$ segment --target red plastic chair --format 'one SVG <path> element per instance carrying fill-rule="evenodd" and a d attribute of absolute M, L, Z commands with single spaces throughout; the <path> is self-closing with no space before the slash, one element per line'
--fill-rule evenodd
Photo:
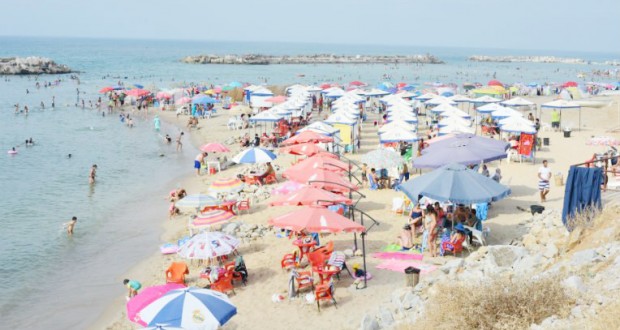
<path fill-rule="evenodd" d="M 185 285 L 185 275 L 189 274 L 189 268 L 185 262 L 173 262 L 165 272 L 166 278 L 166 283 L 176 283 Z"/>
<path fill-rule="evenodd" d="M 326 254 L 319 250 L 320 251 L 314 251 L 306 254 L 307 257 L 309 262 L 312 267 L 313 271 L 319 270 L 323 269 L 324 266 L 329 257 L 326 257 Z"/>
<path fill-rule="evenodd" d="M 242 211 L 247 211 L 249 215 L 250 211 L 250 200 L 248 199 L 245 200 L 242 200 L 238 202 L 237 201 L 236 207 L 237 205 L 237 213 L 239 213 Z"/>
<path fill-rule="evenodd" d="M 329 283 L 325 283 L 323 284 L 317 285 L 315 289 L 315 299 L 317 303 L 317 307 L 320 313 L 320 301 L 323 300 L 329 300 L 333 301 L 335 307 L 337 308 L 337 303 L 334 297 L 333 296 L 332 287 Z"/>
<path fill-rule="evenodd" d="M 227 270 L 226 274 L 218 279 L 217 281 L 211 284 L 210 289 L 216 291 L 226 294 L 228 294 L 228 292 L 233 292 L 233 294 L 237 294 L 235 293 L 233 283 L 232 285 L 233 276 L 231 272 Z"/>
<path fill-rule="evenodd" d="M 296 291 L 298 292 L 303 289 L 307 288 L 311 288 L 311 290 L 314 290 L 314 278 L 311 272 L 309 271 L 304 271 L 302 272 L 297 272 L 296 276 L 295 277 L 295 281 L 297 284 L 297 289 Z"/>
<path fill-rule="evenodd" d="M 262 184 L 259 178 L 255 176 L 245 176 L 244 179 L 245 184 L 250 185 L 257 185 L 261 186 Z"/>
<path fill-rule="evenodd" d="M 462 252 L 463 250 L 463 243 L 466 238 L 465 234 L 464 237 L 456 241 L 454 244 L 449 241 L 446 241 L 442 242 L 442 246 L 441 247 L 444 255 L 447 253 L 451 253 L 456 256 L 457 254 Z"/>
<path fill-rule="evenodd" d="M 299 266 L 297 260 L 297 251 L 293 253 L 285 254 L 282 259 L 281 262 L 281 268 L 284 270 L 288 271 Z"/>

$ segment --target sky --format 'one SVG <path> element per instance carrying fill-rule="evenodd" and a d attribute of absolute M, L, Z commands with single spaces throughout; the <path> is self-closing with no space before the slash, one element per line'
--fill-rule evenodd
<path fill-rule="evenodd" d="M 0 23 L 0 36 L 66 37 L 193 40 L 214 41 L 258 41 L 352 44 L 372 44 L 541 50 L 586 51 L 620 53 L 620 0 L 515 0 L 511 1 L 485 0 L 243 0 L 216 1 L 212 0 L 108 0 L 104 1 L 84 0 L 0 0 L 3 13 Z"/>

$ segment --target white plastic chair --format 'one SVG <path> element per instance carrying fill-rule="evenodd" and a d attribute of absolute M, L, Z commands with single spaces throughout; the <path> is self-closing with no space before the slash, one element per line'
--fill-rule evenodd
<path fill-rule="evenodd" d="M 475 227 L 465 226 L 464 227 L 472 232 L 472 235 L 473 241 L 482 246 L 486 245 L 483 232 L 474 228 Z"/>

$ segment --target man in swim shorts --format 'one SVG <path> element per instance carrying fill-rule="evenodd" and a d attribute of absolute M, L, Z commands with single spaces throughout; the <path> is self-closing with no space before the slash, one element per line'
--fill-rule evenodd
<path fill-rule="evenodd" d="M 209 155 L 208 154 L 207 152 L 202 152 L 197 155 L 194 162 L 194 168 L 196 169 L 197 175 L 201 175 L 200 174 L 201 167 L 205 164 L 205 157 Z"/>

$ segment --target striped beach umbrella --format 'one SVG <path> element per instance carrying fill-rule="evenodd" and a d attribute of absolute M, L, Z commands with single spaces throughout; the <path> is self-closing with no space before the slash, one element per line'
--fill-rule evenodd
<path fill-rule="evenodd" d="M 236 250 L 240 243 L 238 239 L 230 235 L 225 234 L 221 232 L 202 232 L 193 236 L 179 247 L 177 254 L 182 257 L 187 259 L 206 260 L 229 254 Z"/>
<path fill-rule="evenodd" d="M 265 163 L 270 162 L 278 157 L 274 153 L 266 149 L 260 148 L 249 148 L 236 155 L 232 160 L 233 162 L 241 164 L 241 163 L 246 164 Z"/>
<path fill-rule="evenodd" d="M 211 290 L 192 287 L 173 290 L 150 304 L 139 313 L 142 320 L 146 321 L 149 326 L 155 326 L 162 325 L 178 327 L 185 329 L 192 329 L 213 330 L 217 329 L 231 319 L 237 312 L 236 308 L 225 294 Z"/>
<path fill-rule="evenodd" d="M 238 192 L 244 189 L 244 182 L 235 177 L 233 178 L 221 178 L 214 181 L 209 187 L 209 191 L 215 193 L 223 193 Z"/>
<path fill-rule="evenodd" d="M 216 206 L 221 203 L 215 198 L 211 196 L 203 194 L 192 194 L 186 196 L 175 203 L 175 207 L 201 208 L 207 206 Z"/>
<path fill-rule="evenodd" d="M 224 223 L 231 219 L 235 215 L 229 211 L 221 210 L 212 210 L 210 211 L 204 212 L 200 214 L 190 222 L 191 226 L 196 227 L 202 227 L 211 226 Z"/>

